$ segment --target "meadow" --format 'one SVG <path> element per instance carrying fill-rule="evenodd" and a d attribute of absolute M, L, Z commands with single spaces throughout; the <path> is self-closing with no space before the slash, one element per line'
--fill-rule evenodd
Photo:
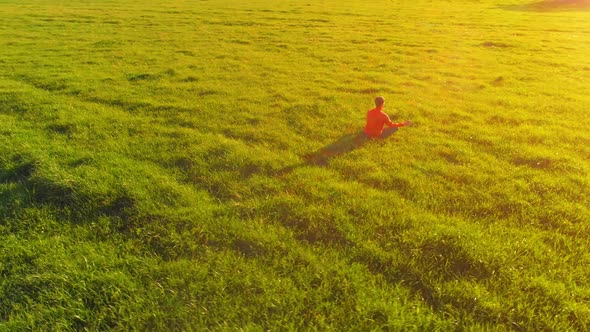
<path fill-rule="evenodd" d="M 590 330 L 590 11 L 584 0 L 546 5 L 520 0 L 385 1 L 337 0 L 176 0 L 159 3 L 134 0 L 32 1 L 0 0 L 0 331 L 34 331 L 349 330 L 555 330 Z M 413 120 L 388 140 L 353 144 L 376 97 L 385 96 L 385 111 L 396 121 Z"/>

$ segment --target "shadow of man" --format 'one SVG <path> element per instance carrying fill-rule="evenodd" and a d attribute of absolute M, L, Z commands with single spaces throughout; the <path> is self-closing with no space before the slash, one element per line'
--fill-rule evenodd
<path fill-rule="evenodd" d="M 383 142 L 383 140 L 369 137 L 362 131 L 357 133 L 346 134 L 333 143 L 330 144 L 316 151 L 303 156 L 304 162 L 286 167 L 278 171 L 276 175 L 285 175 L 300 167 L 312 165 L 319 166 L 326 166 L 332 158 L 339 156 L 352 151 L 372 141 L 379 142 Z M 390 129 L 387 136 L 389 136 L 396 132 L 399 128 L 388 128 Z"/>
<path fill-rule="evenodd" d="M 363 131 L 356 134 L 348 134 L 342 137 L 335 142 L 317 151 L 304 156 L 306 163 L 316 165 L 326 165 L 329 161 L 331 159 L 335 157 L 349 152 L 362 146 L 370 141 L 375 141 L 376 139 L 368 137 Z M 399 128 L 390 128 L 388 136 L 394 133 Z"/>

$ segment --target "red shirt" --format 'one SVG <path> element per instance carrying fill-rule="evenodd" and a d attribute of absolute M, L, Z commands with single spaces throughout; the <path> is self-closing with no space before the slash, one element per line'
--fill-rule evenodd
<path fill-rule="evenodd" d="M 391 127 L 401 127 L 405 125 L 402 123 L 393 123 L 390 119 L 388 115 L 382 111 L 383 105 L 371 110 L 367 113 L 366 122 L 365 132 L 368 136 L 377 138 L 381 136 L 383 129 L 384 125 L 386 124 Z"/>

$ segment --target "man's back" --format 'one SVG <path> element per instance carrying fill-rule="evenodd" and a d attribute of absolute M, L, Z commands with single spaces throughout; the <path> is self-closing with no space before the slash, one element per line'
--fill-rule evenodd
<path fill-rule="evenodd" d="M 382 111 L 382 106 L 380 106 L 371 110 L 367 113 L 365 132 L 368 136 L 373 137 L 378 137 L 382 134 L 383 128 L 385 124 L 391 123 L 390 119 L 387 114 Z"/>

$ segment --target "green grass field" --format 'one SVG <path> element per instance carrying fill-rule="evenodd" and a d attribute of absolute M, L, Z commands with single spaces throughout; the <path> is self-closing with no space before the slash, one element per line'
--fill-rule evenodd
<path fill-rule="evenodd" d="M 437 1 L 240 0 L 108 1 L 0 0 L 0 331 L 140 330 L 144 331 L 237 330 L 556 330 L 590 330 L 590 8 L 584 0 L 567 4 L 530 4 L 527 0 Z M 355 136 L 363 130 L 366 113 L 378 94 L 386 97 L 385 111 L 396 121 L 413 120 L 414 126 L 401 128 L 390 140 L 354 145 Z"/>

